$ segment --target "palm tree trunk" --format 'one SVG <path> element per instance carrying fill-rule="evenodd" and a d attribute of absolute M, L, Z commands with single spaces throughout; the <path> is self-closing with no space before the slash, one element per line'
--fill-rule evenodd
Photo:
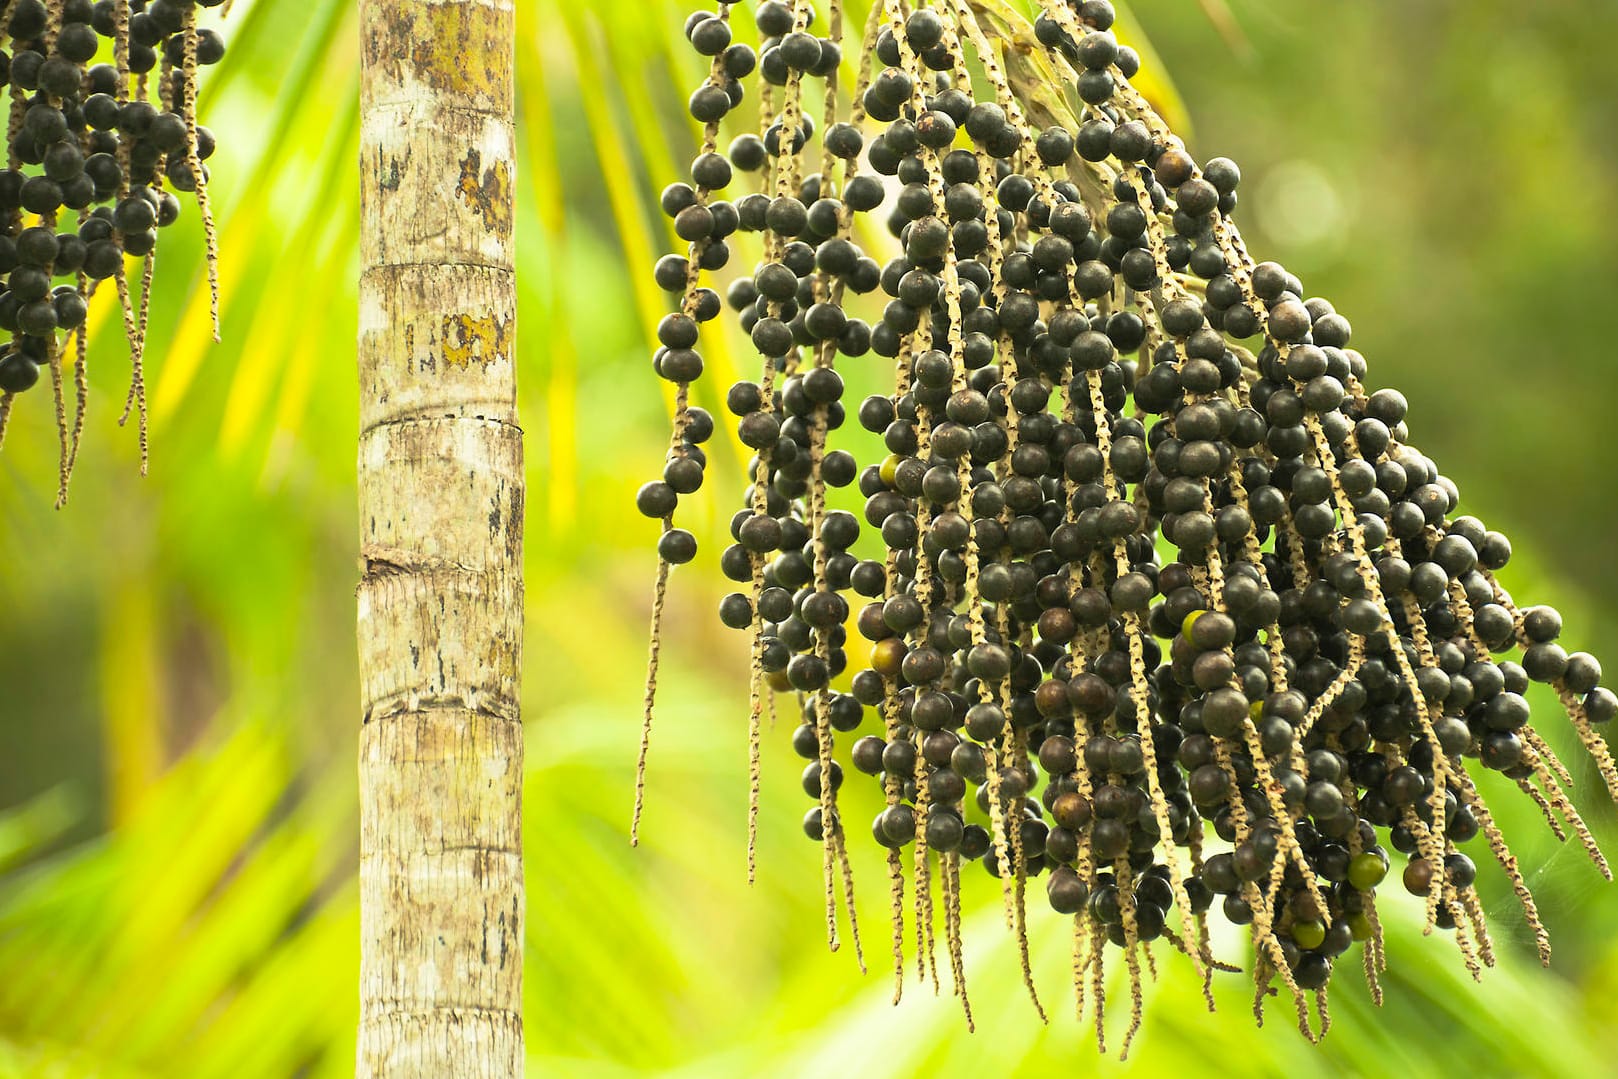
<path fill-rule="evenodd" d="M 521 845 L 522 442 L 515 402 L 513 238 L 513 12 L 511 0 L 362 0 L 362 267 L 359 346 L 361 428 L 358 463 L 364 576 L 357 595 L 364 726 L 360 741 L 361 1020 L 357 1060 L 359 1076 L 506 1077 L 520 1074 L 523 1062 L 521 1003 L 523 912 Z"/>

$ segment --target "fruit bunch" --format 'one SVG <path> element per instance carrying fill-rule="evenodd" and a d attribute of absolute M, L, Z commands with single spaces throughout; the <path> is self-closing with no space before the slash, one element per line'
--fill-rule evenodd
<path fill-rule="evenodd" d="M 64 501 L 87 405 L 86 330 L 90 298 L 103 281 L 112 280 L 120 299 L 134 369 L 123 419 L 139 411 L 143 472 L 146 450 L 143 360 L 148 303 L 158 232 L 180 219 L 182 194 L 195 196 L 206 227 L 211 281 L 216 249 L 207 200 L 207 161 L 214 149 L 213 135 L 195 122 L 199 68 L 219 62 L 225 47 L 216 32 L 198 26 L 198 9 L 228 5 L 228 0 L 8 0 L 0 5 L 0 87 L 9 87 L 8 167 L 0 171 L 0 328 L 8 337 L 0 347 L 0 440 L 15 396 L 35 386 L 45 368 L 52 377 L 61 441 L 59 504 Z M 64 412 L 64 367 L 72 363 L 78 404 L 70 429 Z M 143 260 L 139 297 L 130 284 L 127 258 Z M 213 314 L 217 331 L 217 286 Z"/>
<path fill-rule="evenodd" d="M 1160 939 L 1212 978 L 1208 917 L 1250 927 L 1257 1001 L 1284 989 L 1307 1036 L 1324 1033 L 1332 968 L 1357 947 L 1374 992 L 1384 961 L 1376 898 L 1389 882 L 1425 899 L 1426 928 L 1450 933 L 1474 975 L 1495 958 L 1474 884 L 1477 860 L 1495 860 L 1513 884 L 1544 959 L 1549 953 L 1532 898 L 1473 776 L 1498 771 L 1536 803 L 1557 835 L 1574 834 L 1604 874 L 1608 867 L 1569 797 L 1570 774 L 1529 718 L 1529 683 L 1550 685 L 1614 796 L 1618 772 L 1597 728 L 1618 711 L 1594 657 L 1565 649 L 1554 609 L 1518 606 L 1494 577 L 1512 555 L 1507 538 L 1461 510 L 1458 487 L 1413 445 L 1401 394 L 1371 389 L 1347 319 L 1280 265 L 1252 260 L 1234 223 L 1242 174 L 1227 158 L 1198 163 L 1131 83 L 1141 61 L 1110 32 L 1115 12 L 1105 0 L 1043 0 L 1032 24 L 998 0 L 874 0 L 860 40 L 844 39 L 842 5 L 766 0 L 753 11 L 760 47 L 735 42 L 732 4 L 691 15 L 684 36 L 712 67 L 688 104 L 706 134 L 687 181 L 668 187 L 661 201 L 686 249 L 657 262 L 655 280 L 678 301 L 658 326 L 654 371 L 677 388 L 678 407 L 663 476 L 639 489 L 639 510 L 662 523 L 646 716 L 649 728 L 668 569 L 697 555 L 697 538 L 672 523 L 679 501 L 703 484 L 714 416 L 690 403 L 704 327 L 729 308 L 763 359 L 760 375 L 725 392 L 738 439 L 755 455 L 719 566 L 739 588 L 720 602 L 720 620 L 751 637 L 752 814 L 756 816 L 760 724 L 778 692 L 794 693 L 809 836 L 823 845 L 828 929 L 836 946 L 838 893 L 854 916 L 846 834 L 868 831 L 889 858 L 896 979 L 904 980 L 906 871 L 919 968 L 936 983 L 934 891 L 940 895 L 952 981 L 970 1020 L 960 944 L 960 868 L 975 860 L 999 879 L 1031 996 L 1024 898 L 1032 882 L 1074 927 L 1074 986 L 1101 1022 L 1107 956 L 1127 965 L 1137 1031 L 1143 956 Z M 837 798 L 850 769 L 879 786 L 886 805 L 869 825 L 845 820 Z M 840 367 L 892 364 L 892 392 L 848 403 Z M 831 443 L 850 421 L 881 438 L 887 456 L 863 463 Z M 864 514 L 828 508 L 828 490 L 855 485 Z M 742 115 L 758 123 L 719 152 L 720 130 Z M 737 267 L 740 234 L 758 237 L 760 261 Z M 853 99 L 841 101 L 844 65 L 853 64 Z M 703 283 L 705 273 L 728 277 L 723 296 Z"/>

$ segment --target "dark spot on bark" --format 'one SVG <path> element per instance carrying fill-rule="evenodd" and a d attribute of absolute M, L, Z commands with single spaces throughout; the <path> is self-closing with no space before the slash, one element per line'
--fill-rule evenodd
<path fill-rule="evenodd" d="M 364 579 L 369 582 L 383 578 L 407 573 L 409 570 L 401 564 L 382 558 L 366 558 L 365 563 L 365 570 Z"/>
<path fill-rule="evenodd" d="M 407 147 L 402 158 L 398 157 L 384 158 L 378 149 L 377 177 L 379 190 L 389 192 L 397 191 L 402 185 L 403 176 L 410 157 L 410 151 Z"/>
<path fill-rule="evenodd" d="M 512 227 L 512 187 L 510 166 L 506 161 L 498 160 L 487 168 L 483 168 L 481 150 L 470 148 L 461 163 L 461 172 L 456 190 L 457 195 L 483 219 L 485 229 L 502 239 L 510 236 Z"/>

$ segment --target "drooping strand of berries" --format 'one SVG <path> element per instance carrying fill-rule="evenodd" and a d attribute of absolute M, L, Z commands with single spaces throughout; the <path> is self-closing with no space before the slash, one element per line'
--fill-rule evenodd
<path fill-rule="evenodd" d="M 207 161 L 215 147 L 213 135 L 196 122 L 198 68 L 219 63 L 225 46 L 216 31 L 197 27 L 198 8 L 219 7 L 225 0 L 12 0 L 0 6 L 0 87 L 9 87 L 8 168 L 0 172 L 0 277 L 0 329 L 9 336 L 0 346 L 0 442 L 16 395 L 35 386 L 44 367 L 51 373 L 61 440 L 58 505 L 65 503 L 87 408 L 86 331 L 90 300 L 100 283 L 113 278 L 120 298 L 132 363 L 132 377 L 123 419 L 138 413 L 143 474 L 148 459 L 143 360 L 157 235 L 181 217 L 180 193 L 196 197 L 205 227 L 216 339 L 218 327 L 215 236 L 207 199 Z M 63 368 L 72 363 L 76 405 L 70 424 L 65 411 Z M 126 258 L 143 259 L 138 301 L 126 271 Z"/>
<path fill-rule="evenodd" d="M 654 371 L 678 387 L 674 435 L 662 478 L 640 488 L 639 509 L 663 523 L 645 718 L 649 731 L 668 568 L 696 557 L 697 538 L 672 524 L 679 500 L 702 484 L 713 417 L 690 403 L 702 326 L 729 305 L 764 361 L 761 376 L 725 393 L 740 443 L 755 454 L 719 567 L 740 588 L 720 602 L 721 622 L 751 635 L 749 870 L 752 874 L 761 720 L 778 692 L 795 694 L 808 836 L 822 844 L 829 937 L 836 947 L 838 893 L 854 926 L 838 759 L 879 783 L 885 804 L 870 829 L 889 857 L 896 995 L 904 985 L 908 914 L 919 974 L 937 984 L 935 873 L 954 990 L 971 1022 L 960 943 L 960 863 L 976 860 L 998 878 L 1032 1000 L 1024 888 L 1042 876 L 1050 907 L 1073 920 L 1073 986 L 1103 1039 L 1107 956 L 1115 948 L 1127 968 L 1132 1003 L 1124 1053 L 1142 1020 L 1141 973 L 1159 939 L 1188 956 L 1213 995 L 1208 911 L 1251 929 L 1256 1016 L 1278 981 L 1311 1040 L 1329 1026 L 1325 989 L 1337 960 L 1358 945 L 1374 998 L 1385 962 L 1375 895 L 1399 854 L 1403 888 L 1425 899 L 1425 927 L 1450 933 L 1474 977 L 1495 958 L 1474 884 L 1476 837 L 1510 880 L 1545 962 L 1550 952 L 1530 891 L 1473 778 L 1479 768 L 1503 773 L 1610 878 L 1608 866 L 1571 800 L 1569 772 L 1531 722 L 1525 692 L 1533 681 L 1550 685 L 1615 799 L 1618 771 L 1599 730 L 1618 710 L 1594 657 L 1563 648 L 1555 610 L 1518 607 L 1493 576 L 1511 557 L 1508 539 L 1460 511 L 1458 488 L 1412 445 L 1401 394 L 1370 389 L 1346 319 L 1275 262 L 1253 264 L 1233 219 L 1241 173 L 1228 158 L 1198 164 L 1132 84 L 1140 58 L 1113 36 L 1110 3 L 1043 0 L 1032 24 L 997 0 L 874 0 L 855 59 L 853 100 L 839 107 L 843 9 L 830 5 L 823 35 L 807 1 L 766 0 L 753 10 L 760 48 L 736 42 L 730 4 L 691 15 L 684 34 L 713 67 L 688 104 L 705 131 L 702 152 L 661 201 L 687 251 L 658 261 L 656 281 L 679 300 L 659 327 Z M 893 362 L 893 393 L 868 396 L 853 415 L 889 452 L 864 466 L 827 440 L 848 418 L 839 363 Z M 759 74 L 758 127 L 715 149 Z M 760 235 L 761 261 L 737 273 L 731 247 L 736 232 Z M 853 513 L 827 508 L 828 491 L 852 485 L 864 496 L 864 526 Z M 716 197 L 740 172 L 758 174 L 757 190 L 730 202 Z M 897 253 L 872 231 L 855 220 L 883 207 Z M 704 271 L 726 280 L 725 299 L 699 283 Z"/>

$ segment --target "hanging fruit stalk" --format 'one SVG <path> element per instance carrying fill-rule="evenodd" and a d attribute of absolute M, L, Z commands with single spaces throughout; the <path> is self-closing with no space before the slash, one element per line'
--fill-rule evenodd
<path fill-rule="evenodd" d="M 5 274 L 0 316 L 0 443 L 16 397 L 37 384 L 43 367 L 50 371 L 60 443 L 57 505 L 65 504 L 88 405 L 86 330 L 90 299 L 100 284 L 112 278 L 119 295 L 131 357 L 131 381 L 121 422 L 138 417 L 142 473 L 146 470 L 148 448 L 144 372 L 147 318 L 158 233 L 181 216 L 180 193 L 196 197 L 206 234 L 215 336 L 219 333 L 215 237 L 207 198 L 208 160 L 216 147 L 212 134 L 196 122 L 198 68 L 219 63 L 225 51 L 218 33 L 198 26 L 198 8 L 220 7 L 218 0 L 16 0 L 0 11 L 0 68 L 0 86 L 9 86 L 8 168 L 0 172 L 0 274 Z M 66 365 L 71 364 L 76 403 L 70 423 L 64 400 Z M 127 258 L 142 259 L 139 295 L 128 284 Z"/>
<path fill-rule="evenodd" d="M 1251 928 L 1256 1015 L 1278 981 L 1311 1040 L 1329 1026 L 1326 988 L 1336 962 L 1358 944 L 1374 997 L 1384 962 L 1375 896 L 1400 853 L 1402 887 L 1425 899 L 1425 930 L 1449 933 L 1474 977 L 1495 958 L 1475 888 L 1477 836 L 1511 881 L 1545 962 L 1549 948 L 1526 882 L 1472 779 L 1477 769 L 1501 772 L 1535 802 L 1558 837 L 1575 835 L 1603 876 L 1611 871 L 1570 799 L 1570 774 L 1529 719 L 1529 683 L 1549 684 L 1615 798 L 1618 773 L 1598 729 L 1618 712 L 1595 658 L 1559 645 L 1561 618 L 1549 607 L 1518 608 L 1493 576 L 1511 557 L 1508 539 L 1461 511 L 1458 487 L 1413 446 L 1401 394 L 1371 389 L 1347 319 L 1277 263 L 1252 261 L 1234 221 L 1241 172 L 1224 157 L 1198 163 L 1131 83 L 1140 59 L 1113 36 L 1110 3 L 1043 0 L 1032 24 L 997 0 L 876 1 L 855 56 L 855 99 L 839 109 L 835 79 L 844 61 L 840 5 L 820 24 L 807 1 L 766 0 L 753 10 L 760 48 L 734 42 L 731 4 L 690 16 L 684 35 L 713 66 L 689 107 L 706 128 L 703 152 L 661 202 L 688 251 L 659 261 L 654 276 L 680 303 L 659 326 L 654 371 L 678 387 L 679 410 L 664 476 L 639 490 L 640 511 L 663 522 L 656 610 L 661 611 L 670 568 L 696 557 L 697 538 L 672 524 L 680 499 L 702 486 L 713 417 L 689 403 L 704 327 L 729 306 L 763 359 L 762 375 L 725 393 L 740 441 L 756 453 L 719 567 L 742 588 L 721 600 L 720 620 L 752 637 L 750 748 L 756 814 L 759 718 L 780 691 L 797 700 L 808 837 L 823 844 L 828 928 L 836 947 L 837 866 L 847 866 L 839 757 L 880 785 L 886 803 L 870 830 L 889 855 L 895 982 L 904 984 L 907 912 L 913 924 L 918 973 L 935 981 L 933 879 L 940 883 L 953 988 L 971 1022 L 960 947 L 959 864 L 976 860 L 998 878 L 1033 1003 L 1024 889 L 1041 876 L 1050 907 L 1074 920 L 1073 978 L 1080 1015 L 1089 1002 L 1101 1040 L 1108 956 L 1125 964 L 1132 998 L 1125 1053 L 1142 1020 L 1141 970 L 1157 940 L 1189 956 L 1213 1002 L 1208 913 Z M 894 390 L 847 408 L 839 366 L 892 362 Z M 863 465 L 828 441 L 850 418 L 881 439 L 889 455 Z M 757 72 L 760 126 L 714 151 Z M 895 250 L 862 248 L 854 218 L 884 207 Z M 827 508 L 828 490 L 855 484 L 866 518 Z M 739 234 L 759 234 L 762 258 L 750 270 L 733 268 Z M 759 174 L 755 192 L 721 201 L 736 172 Z M 868 662 L 850 673 L 849 626 L 868 643 Z M 724 302 L 701 276 L 729 270 Z"/>

